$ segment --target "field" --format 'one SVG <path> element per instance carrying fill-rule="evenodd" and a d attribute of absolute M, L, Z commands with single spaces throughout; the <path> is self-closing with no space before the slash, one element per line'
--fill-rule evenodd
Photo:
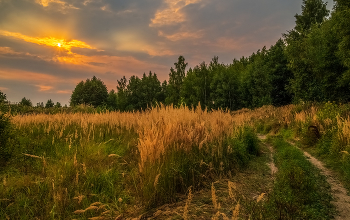
<path fill-rule="evenodd" d="M 322 104 L 304 104 L 279 107 L 266 106 L 253 110 L 244 109 L 234 112 L 220 110 L 212 111 L 182 107 L 162 106 L 141 112 L 70 113 L 18 115 L 11 117 L 2 114 L 2 138 L 1 147 L 2 161 L 0 175 L 0 219 L 124 219 L 138 217 L 153 211 L 165 204 L 183 203 L 183 208 L 178 213 L 178 219 L 196 219 L 192 210 L 195 205 L 193 197 L 206 190 L 210 193 L 211 212 L 205 214 L 205 219 L 277 219 L 281 217 L 287 219 L 297 216 L 301 218 L 317 219 L 321 216 L 326 219 L 331 219 L 334 214 L 334 208 L 330 203 L 332 199 L 323 176 L 315 169 L 294 148 L 284 144 L 283 140 L 295 140 L 298 144 L 323 160 L 338 176 L 348 190 L 350 189 L 350 158 L 349 153 L 350 129 L 349 106 L 330 103 Z M 262 176 L 259 181 L 269 183 L 257 196 L 251 198 L 235 187 L 242 173 L 251 173 L 243 178 L 249 180 L 259 172 L 254 171 L 265 167 L 270 154 L 266 146 L 270 144 L 274 146 L 276 152 L 274 161 L 279 169 L 276 176 L 269 174 Z M 219 204 L 220 196 L 215 193 L 215 183 L 226 182 L 227 195 L 220 195 L 229 198 Z M 268 140 L 263 143 L 258 139 L 257 133 L 270 135 Z M 253 190 L 253 183 L 248 181 L 243 188 Z M 291 164 L 299 168 L 299 174 L 287 167 Z M 281 197 L 282 193 L 291 193 L 288 198 Z M 306 177 L 308 173 L 314 176 L 313 180 Z M 286 158 L 286 154 L 296 156 L 291 159 Z"/>

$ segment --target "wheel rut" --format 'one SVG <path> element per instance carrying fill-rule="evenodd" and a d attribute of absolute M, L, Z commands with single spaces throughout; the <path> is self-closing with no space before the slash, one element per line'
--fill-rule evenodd
<path fill-rule="evenodd" d="M 279 170 L 278 169 L 275 165 L 273 158 L 274 149 L 273 148 L 270 144 L 266 144 L 270 151 L 270 162 L 268 164 L 269 168 L 270 166 L 272 176 L 274 177 L 275 173 Z M 257 135 L 260 140 L 264 140 L 266 139 L 266 135 L 263 135 L 259 134 Z"/>
<path fill-rule="evenodd" d="M 337 179 L 333 173 L 333 172 L 326 168 L 321 161 L 312 156 L 307 152 L 303 151 L 302 149 L 298 148 L 299 149 L 303 152 L 306 158 L 315 166 L 319 169 L 320 169 L 322 175 L 326 176 L 327 183 L 328 182 L 331 186 L 331 192 L 335 200 L 335 201 L 332 202 L 335 206 L 337 210 L 337 216 L 335 216 L 335 220 L 350 220 L 350 196 L 348 196 L 347 191 L 344 187 Z M 291 144 L 296 147 L 294 142 L 287 141 Z"/>

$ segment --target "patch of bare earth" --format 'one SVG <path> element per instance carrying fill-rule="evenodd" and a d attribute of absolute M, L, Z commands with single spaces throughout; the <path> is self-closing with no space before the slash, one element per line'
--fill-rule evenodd
<path fill-rule="evenodd" d="M 307 152 L 303 151 L 304 154 L 309 161 L 320 170 L 322 175 L 326 176 L 327 181 L 331 186 L 331 188 L 332 194 L 335 199 L 336 200 L 332 202 L 335 206 L 337 210 L 338 215 L 334 217 L 337 220 L 343 220 L 350 219 L 350 196 L 347 195 L 347 191 L 343 186 L 337 179 L 333 173 L 333 172 L 324 167 L 324 165 L 318 160 Z M 295 146 L 296 145 L 292 142 L 288 142 L 291 144 Z"/>

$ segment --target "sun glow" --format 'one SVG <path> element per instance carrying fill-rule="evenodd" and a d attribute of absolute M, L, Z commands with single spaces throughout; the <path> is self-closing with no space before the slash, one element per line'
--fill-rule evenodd
<path fill-rule="evenodd" d="M 32 37 L 17 33 L 6 31 L 0 30 L 0 35 L 11 37 L 23 40 L 27 42 L 36 43 L 34 44 L 43 45 L 57 47 L 57 46 L 62 48 L 68 51 L 69 54 L 71 54 L 71 48 L 74 47 L 80 48 L 95 49 L 97 49 L 81 41 L 73 39 L 73 40 L 68 41 L 64 39 L 61 39 L 53 37 L 46 37 L 42 38 L 36 37 Z"/>

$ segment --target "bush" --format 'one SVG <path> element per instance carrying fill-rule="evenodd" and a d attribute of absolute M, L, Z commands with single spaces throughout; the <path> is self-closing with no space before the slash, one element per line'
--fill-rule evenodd
<path fill-rule="evenodd" d="M 6 165 L 7 163 L 11 158 L 13 154 L 14 148 L 14 141 L 15 143 L 14 136 L 14 132 L 12 126 L 10 122 L 10 118 L 4 114 L 0 113 L 0 169 Z"/>

